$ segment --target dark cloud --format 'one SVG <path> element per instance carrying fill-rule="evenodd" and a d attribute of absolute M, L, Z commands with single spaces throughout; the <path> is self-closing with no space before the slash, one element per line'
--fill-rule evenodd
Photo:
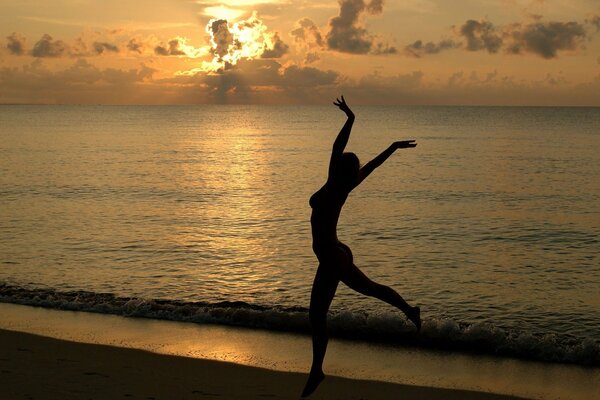
<path fill-rule="evenodd" d="M 568 50 L 576 50 L 584 46 L 584 41 L 588 35 L 583 24 L 576 22 L 544 22 L 538 15 L 531 23 L 516 23 L 509 25 L 497 27 L 489 21 L 485 20 L 478 21 L 474 20 L 468 20 L 461 26 L 454 30 L 455 34 L 466 41 L 462 43 L 449 39 L 438 42 L 424 42 L 419 40 L 405 47 L 405 53 L 411 56 L 420 57 L 430 54 L 436 54 L 444 50 L 461 47 L 464 43 L 464 49 L 470 51 L 486 51 L 493 54 L 503 51 L 510 54 L 522 54 L 526 53 L 535 54 L 549 60 L 558 56 L 558 52 Z M 585 22 L 593 23 L 591 18 Z"/>
<path fill-rule="evenodd" d="M 29 103 L 61 103 L 65 104 L 82 103 L 96 104 L 133 103 L 147 102 L 153 98 L 159 98 L 159 96 L 151 96 L 146 92 L 147 84 L 151 83 L 154 70 L 144 65 L 127 70 L 121 70 L 112 68 L 101 69 L 93 65 L 84 59 L 78 59 L 66 69 L 55 71 L 47 69 L 41 59 L 37 59 L 28 65 L 10 68 L 0 68 L 0 102 Z"/>
<path fill-rule="evenodd" d="M 330 30 L 327 35 L 327 44 L 330 49 L 353 54 L 366 54 L 370 52 L 373 45 L 374 39 L 361 24 L 361 17 L 365 14 L 378 14 L 382 12 L 384 3 L 380 0 L 373 0 L 367 4 L 364 0 L 339 0 L 340 11 L 338 16 L 330 19 L 329 24 Z"/>
<path fill-rule="evenodd" d="M 340 92 L 347 94 L 347 98 L 360 98 L 362 103 L 373 104 L 418 104 L 423 102 L 422 98 L 426 95 L 423 90 L 423 80 L 424 74 L 420 71 L 415 71 L 410 73 L 394 75 L 390 76 L 377 73 L 372 73 L 361 78 L 357 81 L 351 80 L 347 80 L 340 84 L 338 88 Z"/>
<path fill-rule="evenodd" d="M 307 18 L 302 18 L 296 22 L 297 28 L 291 31 L 291 35 L 294 37 L 297 42 L 301 42 L 306 44 L 310 47 L 324 47 L 324 42 L 320 31 L 316 24 L 311 20 Z"/>
<path fill-rule="evenodd" d="M 181 44 L 182 44 L 178 38 L 173 39 L 169 40 L 167 45 L 162 44 L 155 47 L 153 52 L 157 55 L 162 56 L 182 56 L 187 54 L 180 48 Z"/>
<path fill-rule="evenodd" d="M 76 84 L 83 83 L 91 85 L 101 83 L 111 85 L 122 85 L 142 82 L 151 78 L 154 72 L 153 69 L 143 65 L 138 69 L 121 70 L 113 68 L 109 68 L 102 70 L 95 66 L 85 59 L 79 59 L 66 70 L 54 73 L 54 76 L 69 83 Z"/>
<path fill-rule="evenodd" d="M 107 42 L 94 42 L 92 47 L 97 54 L 101 54 L 105 52 L 119 53 L 119 48 L 115 45 Z"/>
<path fill-rule="evenodd" d="M 258 60 L 240 60 L 234 69 L 223 71 L 219 74 L 215 75 L 207 75 L 204 80 L 214 86 L 216 82 L 222 82 L 223 80 L 217 78 L 219 75 L 225 77 L 225 81 L 230 85 L 255 87 L 262 86 L 286 88 L 312 88 L 327 85 L 331 85 L 335 83 L 339 75 L 337 72 L 330 70 L 325 71 L 311 67 L 302 67 L 295 65 L 284 67 L 275 60 L 256 59 Z"/>
<path fill-rule="evenodd" d="M 331 85 L 335 83 L 338 77 L 338 73 L 331 70 L 324 71 L 311 67 L 300 67 L 295 65 L 291 65 L 283 71 L 282 78 L 282 85 L 288 87 L 299 87 L 310 88 L 327 85 Z"/>
<path fill-rule="evenodd" d="M 386 43 L 380 42 L 378 42 L 373 44 L 371 51 L 372 54 L 380 55 L 384 55 L 397 54 L 398 52 L 397 48 Z"/>
<path fill-rule="evenodd" d="M 304 61 L 305 64 L 310 64 L 319 60 L 320 60 L 320 56 L 316 53 L 315 52 L 311 52 L 306 54 Z M 600 61 L 600 58 L 599 59 Z"/>
<path fill-rule="evenodd" d="M 50 71 L 43 60 L 37 59 L 28 65 L 20 67 L 0 67 L 0 103 L 19 103 L 142 104 L 170 104 L 215 103 L 325 104 L 337 93 L 343 93 L 357 104 L 435 104 L 458 105 L 470 104 L 491 105 L 600 105 L 600 78 L 578 84 L 567 82 L 562 74 L 542 75 L 538 79 L 530 81 L 492 71 L 481 75 L 468 71 L 455 73 L 443 82 L 436 82 L 419 71 L 395 75 L 372 73 L 357 80 L 339 76 L 336 72 L 301 66 L 284 66 L 275 60 L 264 59 L 239 61 L 238 68 L 215 74 L 198 73 L 193 75 L 180 75 L 165 79 L 154 76 L 154 70 L 143 65 L 126 70 L 109 68 L 101 69 L 84 59 L 79 59 L 65 70 Z"/>
<path fill-rule="evenodd" d="M 371 0 L 371 2 L 366 5 L 366 8 L 369 13 L 374 14 L 379 14 L 383 12 L 383 0 Z"/>
<path fill-rule="evenodd" d="M 140 54 L 142 53 L 144 47 L 144 43 L 138 38 L 133 38 L 128 41 L 126 46 L 129 51 L 136 52 Z"/>
<path fill-rule="evenodd" d="M 586 24 L 587 23 L 594 25 L 596 28 L 596 30 L 600 32 L 600 15 L 594 15 L 592 16 L 586 20 Z"/>
<path fill-rule="evenodd" d="M 424 55 L 437 54 L 444 50 L 453 49 L 458 47 L 462 44 L 456 42 L 451 39 L 446 39 L 437 43 L 431 42 L 424 43 L 422 40 L 418 40 L 411 44 L 406 46 L 404 50 L 407 55 L 419 58 Z"/>
<path fill-rule="evenodd" d="M 36 42 L 31 52 L 32 56 L 41 58 L 46 57 L 60 57 L 67 54 L 68 48 L 65 42 L 59 40 L 55 40 L 48 34 L 44 34 L 40 40 Z"/>
<path fill-rule="evenodd" d="M 514 54 L 521 54 L 525 52 L 533 53 L 547 59 L 556 58 L 558 51 L 566 50 L 576 50 L 582 45 L 586 35 L 586 30 L 582 24 L 575 22 L 545 22 L 547 23 L 538 22 L 531 24 L 514 24 L 507 28 L 506 33 L 510 38 L 511 41 L 507 48 L 508 52 Z"/>
<path fill-rule="evenodd" d="M 467 50 L 472 51 L 486 50 L 490 53 L 497 53 L 501 47 L 503 42 L 502 37 L 498 34 L 496 29 L 491 22 L 484 20 L 480 21 L 472 20 L 468 20 L 460 27 L 459 34 L 467 40 L 466 47 Z"/>
<path fill-rule="evenodd" d="M 8 42 L 6 46 L 9 51 L 11 55 L 23 55 L 25 52 L 25 45 L 26 39 L 19 33 L 14 32 L 7 37 Z"/>
<path fill-rule="evenodd" d="M 119 46 L 104 39 L 98 40 L 99 34 L 97 31 L 92 37 L 81 35 L 68 43 L 64 41 L 55 39 L 49 34 L 44 34 L 34 45 L 30 51 L 25 51 L 25 46 L 26 38 L 16 32 L 7 37 L 8 41 L 6 46 L 11 55 L 22 55 L 27 54 L 36 58 L 85 57 L 95 56 L 108 53 L 119 53 Z M 134 43 L 135 39 L 131 39 L 129 44 Z M 127 47 L 131 47 L 128 43 Z"/>
<path fill-rule="evenodd" d="M 271 48 L 267 47 L 266 43 L 264 44 L 263 51 L 261 55 L 262 58 L 279 58 L 288 52 L 289 46 L 282 41 L 276 32 L 271 39 L 273 43 Z"/>
<path fill-rule="evenodd" d="M 208 74 L 202 72 L 189 76 L 177 76 L 169 79 L 169 83 L 178 85 L 186 97 L 185 102 L 245 103 L 249 102 L 270 103 L 290 102 L 294 103 L 303 102 L 318 103 L 325 92 L 334 91 L 340 75 L 335 71 L 292 65 L 285 67 L 274 59 L 242 59 L 232 68 Z"/>
<path fill-rule="evenodd" d="M 228 54 L 229 46 L 233 44 L 234 42 L 233 34 L 229 30 L 228 24 L 226 20 L 221 19 L 213 21 L 209 29 L 212 37 L 213 44 L 213 48 L 212 50 L 216 57 L 217 55 L 220 62 L 224 56 Z"/>

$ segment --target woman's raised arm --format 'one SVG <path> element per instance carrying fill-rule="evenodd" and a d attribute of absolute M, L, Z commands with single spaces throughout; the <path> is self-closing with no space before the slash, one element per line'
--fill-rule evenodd
<path fill-rule="evenodd" d="M 346 103 L 344 97 L 341 95 L 341 100 L 336 98 L 336 100 L 333 104 L 340 108 L 340 110 L 344 111 L 348 118 L 334 142 L 329 167 L 329 178 L 331 178 L 334 174 L 335 169 L 340 163 L 341 158 L 348 141 L 355 118 L 354 114 Z"/>

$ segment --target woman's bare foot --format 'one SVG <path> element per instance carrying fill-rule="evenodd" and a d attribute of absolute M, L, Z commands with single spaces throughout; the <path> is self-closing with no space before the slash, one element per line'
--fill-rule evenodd
<path fill-rule="evenodd" d="M 413 322 L 417 329 L 417 331 L 420 331 L 421 327 L 420 308 L 418 307 L 412 307 L 412 309 L 407 314 L 407 318 L 412 322 Z"/>
<path fill-rule="evenodd" d="M 307 382 L 301 396 L 303 398 L 307 397 L 313 393 L 324 379 L 326 375 L 321 371 L 315 372 L 311 371 Z"/>

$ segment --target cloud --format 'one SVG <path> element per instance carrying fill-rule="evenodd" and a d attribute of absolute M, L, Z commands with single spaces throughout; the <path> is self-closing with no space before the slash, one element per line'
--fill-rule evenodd
<path fill-rule="evenodd" d="M 595 26 L 597 31 L 600 32 L 600 15 L 593 15 L 586 19 L 586 23 L 591 24 Z"/>
<path fill-rule="evenodd" d="M 293 65 L 284 66 L 279 62 L 273 59 L 264 59 L 240 59 L 235 68 L 231 68 L 214 72 L 199 71 L 193 74 L 180 75 L 170 79 L 166 82 L 179 86 L 183 102 L 250 103 L 319 103 L 325 93 L 335 92 L 335 88 L 340 77 L 338 72 L 305 66 Z"/>
<path fill-rule="evenodd" d="M 93 65 L 84 59 L 79 59 L 65 69 L 54 71 L 47 68 L 39 57 L 31 63 L 20 67 L 8 67 L 0 68 L 0 103 L 64 103 L 69 104 L 80 103 L 103 104 L 147 102 L 150 98 L 145 91 L 146 86 L 153 78 L 154 70 L 144 65 L 127 70 L 111 68 L 101 69 Z"/>
<path fill-rule="evenodd" d="M 424 43 L 422 40 L 418 40 L 411 44 L 406 46 L 404 49 L 405 54 L 414 57 L 419 58 L 424 55 L 437 54 L 445 50 L 452 49 L 460 47 L 461 44 L 456 42 L 451 39 L 445 39 L 437 43 L 431 42 Z"/>
<path fill-rule="evenodd" d="M 375 72 L 362 77 L 356 81 L 352 80 L 347 80 L 339 86 L 339 91 L 347 94 L 347 98 L 354 98 L 361 99 L 361 102 L 369 104 L 418 104 L 423 102 L 424 77 L 424 73 L 420 71 L 414 71 L 408 73 L 389 76 L 380 74 Z"/>
<path fill-rule="evenodd" d="M 209 47 L 196 48 L 187 44 L 188 39 L 180 36 L 162 42 L 153 35 L 142 37 L 138 35 L 131 37 L 125 30 L 113 30 L 109 31 L 102 31 L 84 32 L 74 39 L 68 42 L 61 40 L 55 39 L 49 34 L 44 34 L 28 52 L 25 48 L 26 38 L 16 32 L 7 37 L 6 47 L 11 55 L 27 55 L 37 58 L 51 58 L 70 57 L 74 58 L 99 56 L 109 54 L 117 55 L 123 50 L 142 55 L 177 56 L 185 56 L 191 58 L 197 58 L 209 54 Z M 271 51 L 283 51 L 284 46 L 275 39 Z"/>
<path fill-rule="evenodd" d="M 289 46 L 282 41 L 277 33 L 274 33 L 270 40 L 266 41 L 261 56 L 263 58 L 279 58 L 288 52 Z"/>
<path fill-rule="evenodd" d="M 371 51 L 372 54 L 378 55 L 382 55 L 397 54 L 398 52 L 397 48 L 385 42 L 374 42 Z"/>
<path fill-rule="evenodd" d="M 366 8 L 369 13 L 374 14 L 379 14 L 383 12 L 383 0 L 371 0 L 371 2 L 366 5 Z"/>
<path fill-rule="evenodd" d="M 305 64 L 310 64 L 320 60 L 320 56 L 316 53 L 314 52 L 310 52 L 306 54 L 304 61 Z M 599 59 L 599 64 L 600 62 L 600 57 Z"/>
<path fill-rule="evenodd" d="M 119 52 L 119 48 L 115 45 L 107 42 L 94 42 L 93 44 L 93 48 L 96 53 L 99 54 L 106 52 L 118 53 Z"/>
<path fill-rule="evenodd" d="M 123 85 L 143 82 L 152 78 L 155 70 L 144 65 L 137 69 L 122 70 L 114 68 L 100 69 L 84 59 L 78 59 L 70 67 L 65 70 L 49 74 L 66 83 L 85 83 L 91 85 Z"/>
<path fill-rule="evenodd" d="M 575 22 L 539 22 L 531 24 L 516 24 L 509 26 L 506 30 L 506 34 L 510 39 L 510 43 L 507 47 L 508 52 L 514 54 L 521 54 L 525 52 L 529 52 L 540 56 L 547 59 L 556 58 L 558 51 L 571 50 L 575 50 L 582 46 L 586 35 L 586 30 L 582 24 Z"/>
<path fill-rule="evenodd" d="M 296 22 L 296 29 L 292 30 L 290 34 L 294 37 L 295 41 L 306 45 L 310 48 L 319 47 L 324 47 L 324 41 L 321 33 L 319 29 L 315 23 L 308 18 L 302 18 Z"/>
<path fill-rule="evenodd" d="M 161 43 L 155 46 L 154 47 L 154 54 L 160 56 L 184 56 L 192 58 L 200 57 L 208 54 L 208 48 L 196 48 L 193 46 L 187 44 L 187 38 L 178 36 L 169 40 L 168 40 L 167 44 Z"/>
<path fill-rule="evenodd" d="M 288 52 L 289 46 L 283 42 L 277 32 L 269 32 L 268 28 L 259 17 L 254 13 L 248 19 L 236 22 L 231 25 L 224 19 L 211 19 L 205 28 L 210 37 L 211 46 L 209 51 L 213 54 L 213 59 L 209 62 L 204 62 L 200 69 L 204 71 L 215 72 L 232 68 L 241 60 L 250 60 L 262 58 L 280 58 Z"/>
<path fill-rule="evenodd" d="M 140 54 L 142 53 L 145 46 L 141 39 L 137 38 L 132 38 L 127 42 L 126 46 L 128 50 Z"/>
<path fill-rule="evenodd" d="M 14 32 L 7 37 L 8 42 L 6 46 L 10 54 L 15 55 L 23 55 L 25 52 L 25 45 L 26 41 L 25 37 L 18 33 Z"/>
<path fill-rule="evenodd" d="M 222 61 L 224 56 L 229 53 L 229 47 L 234 44 L 233 34 L 230 32 L 228 22 L 222 18 L 217 20 L 212 20 L 207 27 L 207 31 L 211 36 L 212 52 L 219 61 Z"/>
<path fill-rule="evenodd" d="M 55 40 L 48 34 L 44 34 L 40 40 L 34 44 L 34 46 L 31 52 L 32 56 L 41 58 L 46 57 L 60 57 L 67 54 L 68 48 L 65 42 L 59 40 Z"/>
<path fill-rule="evenodd" d="M 186 54 L 180 47 L 181 43 L 180 43 L 179 39 L 175 38 L 168 41 L 167 45 L 163 44 L 159 45 L 154 48 L 154 54 L 161 56 L 182 56 Z"/>
<path fill-rule="evenodd" d="M 416 57 L 433 54 L 437 54 L 445 50 L 459 48 L 469 51 L 486 51 L 491 54 L 496 54 L 502 51 L 509 54 L 534 54 L 547 59 L 557 58 L 559 51 L 577 50 L 584 47 L 584 41 L 588 35 L 584 25 L 577 22 L 542 21 L 540 17 L 535 17 L 531 23 L 515 23 L 503 26 L 496 26 L 488 20 L 468 20 L 458 28 L 454 28 L 454 32 L 457 37 L 466 41 L 460 42 L 450 39 L 446 39 L 437 43 L 418 40 L 404 48 L 405 54 Z"/>
<path fill-rule="evenodd" d="M 340 9 L 339 15 L 329 20 L 329 32 L 327 33 L 326 40 L 328 48 L 342 52 L 354 54 L 368 54 L 372 49 L 375 39 L 366 29 L 362 23 L 363 16 L 367 14 L 381 14 L 383 10 L 383 0 L 372 0 L 368 3 L 363 0 L 339 0 Z M 379 49 L 389 47 L 383 44 L 378 47 Z"/>
<path fill-rule="evenodd" d="M 292 88 L 296 90 L 303 88 L 310 90 L 320 86 L 334 85 L 339 76 L 337 72 L 330 70 L 325 71 L 311 67 L 303 67 L 296 65 L 291 65 L 284 68 L 278 61 L 262 59 L 263 60 L 242 60 L 237 64 L 237 68 L 223 71 L 219 74 L 213 75 L 209 74 L 207 75 L 199 74 L 200 77 L 204 76 L 204 81 L 214 87 L 219 86 L 224 79 L 228 84 L 228 89 L 235 85 L 239 88 L 250 87 L 276 87 L 282 89 L 287 89 Z"/>
<path fill-rule="evenodd" d="M 600 80 L 576 84 L 568 82 L 560 75 L 545 75 L 539 79 L 527 80 L 511 75 L 502 75 L 495 71 L 483 74 L 480 78 L 476 72 L 458 71 L 450 75 L 446 80 L 438 82 L 433 81 L 420 71 L 391 76 L 374 73 L 367 75 L 356 81 L 349 79 L 338 85 L 337 89 L 345 94 L 348 99 L 358 99 L 363 104 L 403 104 L 412 105 L 416 104 L 459 105 L 600 105 Z"/>
<path fill-rule="evenodd" d="M 285 68 L 282 74 L 282 85 L 288 87 L 299 87 L 310 88 L 327 85 L 331 85 L 335 83 L 338 77 L 338 73 L 331 70 L 324 71 L 311 67 L 300 67 L 296 65 L 292 65 L 286 68 Z"/>
<path fill-rule="evenodd" d="M 457 71 L 441 81 L 434 80 L 419 70 L 395 75 L 384 75 L 374 72 L 356 80 L 342 76 L 334 71 L 296 65 L 284 65 L 272 59 L 241 60 L 235 68 L 217 73 L 200 72 L 192 75 L 184 75 L 162 78 L 153 69 L 141 64 L 131 69 L 99 68 L 86 59 L 79 59 L 63 70 L 49 70 L 44 59 L 36 59 L 23 67 L 0 67 L 0 103 L 22 103 L 139 104 L 179 104 L 202 103 L 325 104 L 337 93 L 343 93 L 356 104 L 419 104 L 542 105 L 600 105 L 600 77 L 579 83 L 571 83 L 561 74 L 543 74 L 540 78 L 530 81 L 492 71 L 483 74 L 469 71 Z"/>
<path fill-rule="evenodd" d="M 459 34 L 467 40 L 466 47 L 467 50 L 472 51 L 486 50 L 490 53 L 497 53 L 503 42 L 501 37 L 497 32 L 495 27 L 491 22 L 484 20 L 479 21 L 473 20 L 468 20 L 459 28 Z"/>

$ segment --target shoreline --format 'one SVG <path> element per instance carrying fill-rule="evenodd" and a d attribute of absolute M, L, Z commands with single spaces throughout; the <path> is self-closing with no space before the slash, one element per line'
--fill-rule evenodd
<path fill-rule="evenodd" d="M 287 399 L 298 398 L 307 374 L 288 372 L 283 372 L 225 362 L 158 354 L 142 350 L 66 341 L 31 334 L 0 329 L 0 385 L 8 399 L 67 399 L 86 398 L 199 399 L 220 397 L 229 399 L 262 398 Z M 354 399 L 387 399 L 392 398 L 415 399 L 456 399 L 509 400 L 517 397 L 470 391 L 415 386 L 328 376 L 310 399 L 329 399 L 333 398 Z"/>
<path fill-rule="evenodd" d="M 529 362 L 556 363 L 587 367 L 600 367 L 600 343 L 590 337 L 581 337 L 574 339 L 559 336 L 554 338 L 538 333 L 509 329 L 483 323 L 470 324 L 448 319 L 427 319 L 423 321 L 423 328 L 418 335 L 412 324 L 392 312 L 374 315 L 336 310 L 331 312 L 328 319 L 329 336 L 338 340 L 360 341 L 384 346 L 413 348 L 425 351 L 453 353 L 508 359 L 517 359 Z M 259 329 L 296 335 L 309 335 L 308 309 L 254 305 L 244 302 L 194 302 L 134 297 L 121 297 L 108 293 L 97 293 L 85 291 L 59 291 L 47 288 L 32 289 L 0 283 L 0 302 L 57 310 L 78 311 L 119 316 L 210 325 L 223 325 L 240 328 Z"/>
<path fill-rule="evenodd" d="M 60 371 L 65 365 L 58 363 L 59 355 L 75 347 L 81 348 L 81 354 L 96 354 L 98 345 L 113 349 L 100 352 L 98 356 L 110 360 L 107 351 L 115 357 L 115 366 L 131 365 L 147 368 L 124 353 L 135 351 L 158 357 L 185 358 L 184 364 L 170 366 L 153 358 L 156 370 L 181 371 L 184 375 L 189 362 L 200 372 L 217 362 L 224 362 L 229 365 L 236 380 L 249 367 L 265 371 L 263 378 L 265 387 L 277 386 L 272 380 L 285 379 L 285 392 L 278 393 L 279 398 L 298 398 L 310 366 L 311 349 L 310 336 L 227 326 L 167 321 L 74 311 L 57 310 L 4 303 L 0 303 L 0 328 L 4 335 L 13 335 L 18 342 L 34 334 L 38 341 L 56 340 L 55 353 L 38 360 L 40 354 L 17 350 L 29 347 L 0 339 L 0 350 L 11 355 L 0 355 L 0 371 L 8 371 L 28 357 L 34 357 L 19 368 L 30 374 L 36 374 L 45 379 L 47 371 Z M 411 399 L 414 388 L 419 388 L 419 398 L 433 398 L 426 390 L 477 393 L 479 398 L 486 399 L 493 394 L 508 396 L 500 398 L 557 399 L 565 398 L 586 400 L 594 398 L 600 376 L 600 369 L 530 362 L 486 356 L 475 356 L 400 348 L 332 339 L 325 362 L 326 382 L 337 381 L 338 377 L 354 382 L 377 382 L 380 386 L 364 398 L 382 398 L 379 392 L 388 394 L 390 390 L 401 390 L 403 398 Z M 93 364 L 67 378 L 57 375 L 52 379 L 63 383 L 73 378 L 88 380 L 86 372 L 94 372 Z M 339 398 L 349 398 L 361 392 L 362 383 L 354 383 L 348 395 Z M 0 374 L 0 379 L 13 383 L 11 372 Z M 185 383 L 190 389 L 197 378 L 186 375 Z M 145 372 L 149 377 L 158 374 L 151 369 Z M 333 387 L 329 397 L 313 398 L 337 398 Z M 29 388 L 26 383 L 18 387 L 21 391 Z M 114 377 L 122 386 L 126 388 L 126 382 Z M 109 398 L 122 397 L 114 392 Z M 181 392 L 181 399 L 191 394 Z M 89 361 L 78 360 L 82 366 Z M 231 386 L 220 378 L 225 387 Z M 123 373 L 130 373 L 130 368 Z"/>

